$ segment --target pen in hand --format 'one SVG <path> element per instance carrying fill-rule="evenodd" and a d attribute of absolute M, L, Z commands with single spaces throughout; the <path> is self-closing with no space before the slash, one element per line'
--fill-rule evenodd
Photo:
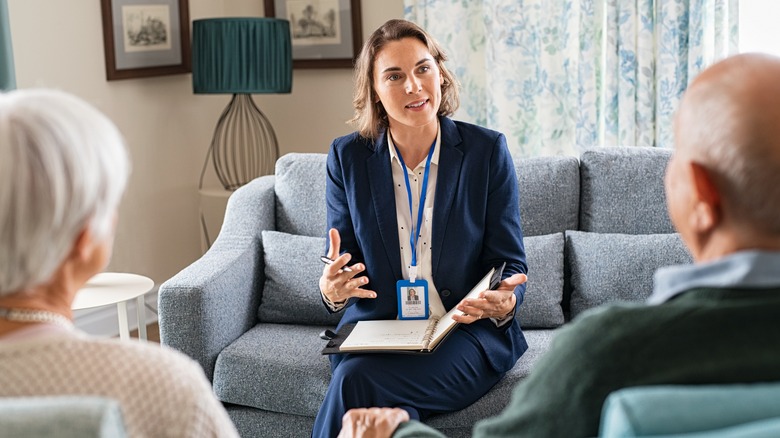
<path fill-rule="evenodd" d="M 334 262 L 335 261 L 326 256 L 321 256 L 320 258 L 324 263 L 328 265 L 332 265 Z M 347 272 L 352 272 L 352 271 L 349 267 L 345 266 L 340 270 Z"/>

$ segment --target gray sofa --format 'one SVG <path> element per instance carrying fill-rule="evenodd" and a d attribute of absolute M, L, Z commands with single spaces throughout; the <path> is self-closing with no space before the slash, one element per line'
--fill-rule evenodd
<path fill-rule="evenodd" d="M 289 154 L 279 159 L 274 176 L 261 177 L 236 191 L 229 200 L 224 224 L 216 243 L 203 257 L 160 286 L 159 315 L 162 342 L 195 358 L 212 380 L 216 392 L 243 436 L 272 437 L 308 436 L 330 378 L 329 360 L 319 353 L 324 344 L 317 334 L 336 324 L 341 314 L 331 315 L 322 307 L 317 284 L 323 267 L 319 259 L 325 244 L 325 154 Z M 468 436 L 474 421 L 497 414 L 507 403 L 513 387 L 528 374 L 537 359 L 546 351 L 556 328 L 593 306 L 621 300 L 642 301 L 651 293 L 653 272 L 660 266 L 690 262 L 690 257 L 667 217 L 662 180 L 670 150 L 630 147 L 597 149 L 583 153 L 579 160 L 573 157 L 547 157 L 515 160 L 529 271 L 528 288 L 518 316 L 530 347 L 505 378 L 476 403 L 459 412 L 433 416 L 427 422 L 451 436 Z"/>

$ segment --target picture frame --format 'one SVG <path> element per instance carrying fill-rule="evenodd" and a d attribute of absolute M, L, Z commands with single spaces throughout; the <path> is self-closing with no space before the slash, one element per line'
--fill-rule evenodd
<path fill-rule="evenodd" d="M 362 33 L 360 0 L 265 0 L 265 16 L 290 20 L 293 54 L 293 68 L 353 68 L 355 60 L 362 46 Z"/>
<path fill-rule="evenodd" d="M 188 0 L 101 0 L 101 8 L 107 81 L 187 73 L 191 71 L 190 27 L 189 17 Z"/>

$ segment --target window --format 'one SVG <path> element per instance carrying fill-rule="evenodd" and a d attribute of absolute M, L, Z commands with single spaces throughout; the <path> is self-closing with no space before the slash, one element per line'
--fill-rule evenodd
<path fill-rule="evenodd" d="M 780 38 L 778 38 L 778 27 L 780 23 L 780 1 L 774 0 L 740 0 L 739 5 L 739 52 L 763 52 L 780 56 Z"/>

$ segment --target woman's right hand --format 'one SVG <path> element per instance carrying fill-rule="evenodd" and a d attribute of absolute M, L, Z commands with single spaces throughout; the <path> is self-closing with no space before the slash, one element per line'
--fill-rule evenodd
<path fill-rule="evenodd" d="M 343 269 L 350 260 L 352 256 L 348 253 L 339 256 L 340 248 L 340 236 L 337 229 L 333 228 L 329 230 L 329 237 L 330 241 L 328 257 L 335 262 L 325 266 L 319 281 L 319 286 L 323 295 L 334 304 L 338 304 L 343 302 L 352 297 L 363 298 L 376 298 L 376 292 L 361 287 L 369 282 L 368 276 L 363 276 L 355 278 L 355 276 L 365 270 L 365 265 L 361 263 L 354 264 L 348 268 L 352 271 L 346 271 Z"/>

